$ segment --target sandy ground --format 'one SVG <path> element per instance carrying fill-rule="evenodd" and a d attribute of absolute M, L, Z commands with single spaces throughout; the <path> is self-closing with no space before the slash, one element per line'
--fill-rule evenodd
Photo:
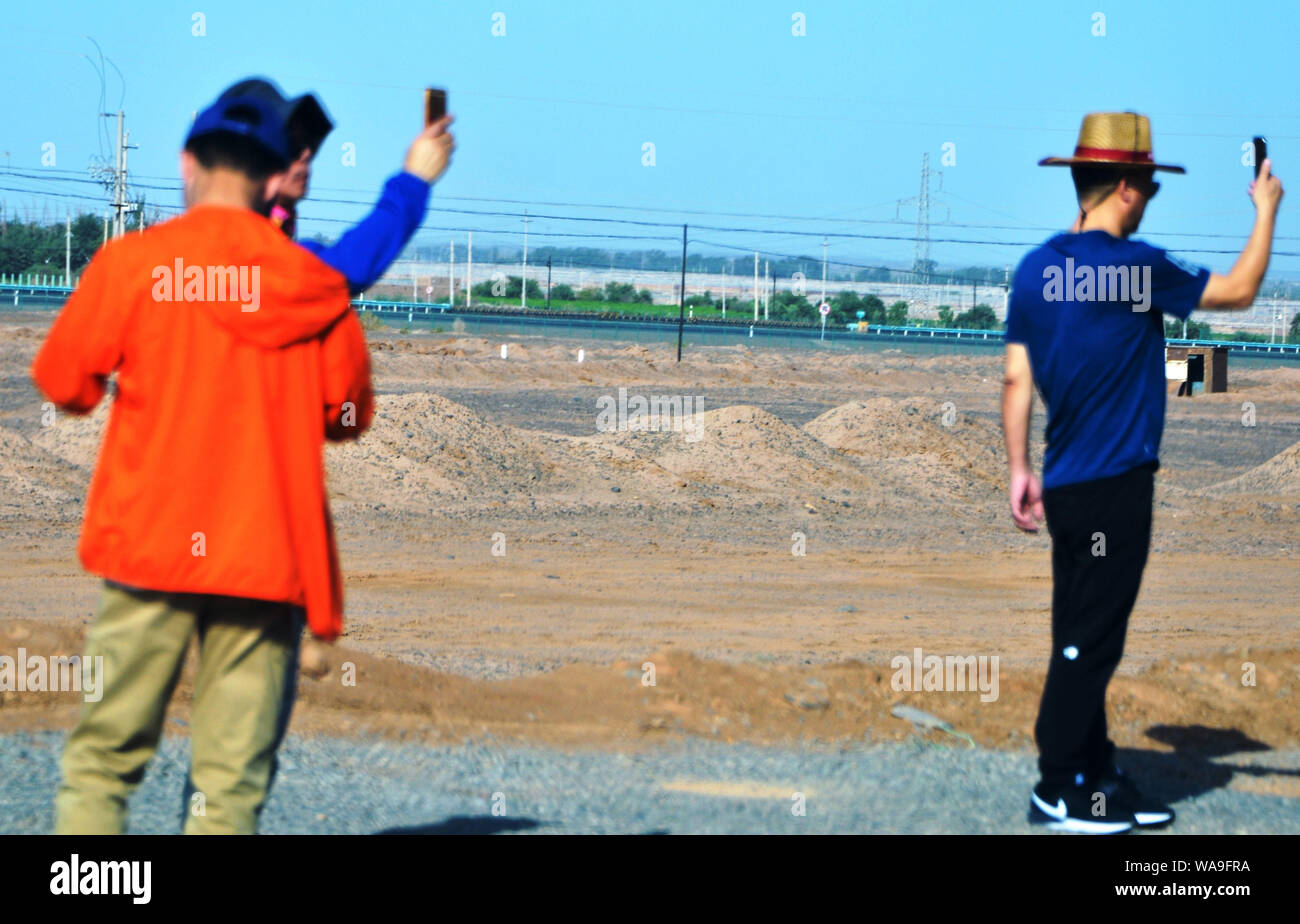
<path fill-rule="evenodd" d="M 940 716 L 983 745 L 1027 749 L 1049 640 L 1049 538 L 1019 534 L 1007 516 L 999 420 L 1000 360 L 990 356 L 692 347 L 678 366 L 672 349 L 513 337 L 503 360 L 500 343 L 458 335 L 406 336 L 371 334 L 379 414 L 358 444 L 329 448 L 327 463 L 348 594 L 348 632 L 337 649 L 310 652 L 324 679 L 304 678 L 296 731 L 379 732 L 445 742 L 481 735 L 634 749 L 679 734 L 762 743 L 903 738 L 914 728 L 889 713 L 901 702 Z M 1244 750 L 1300 746 L 1300 577 L 1300 367 L 1232 369 L 1229 393 L 1170 400 L 1152 558 L 1110 704 L 1121 745 L 1184 750 L 1234 733 Z M 106 411 L 46 427 L 27 371 L 49 317 L 8 314 L 0 327 L 0 652 L 76 653 L 99 589 L 76 563 L 75 544 L 84 492 Z M 924 654 L 999 657 L 999 697 L 984 703 L 977 692 L 896 692 L 891 659 Z M 636 395 L 703 396 L 701 433 L 599 430 L 600 399 Z M 75 714 L 75 696 L 0 695 L 0 730 L 66 726 Z M 348 663 L 356 666 L 356 686 L 339 681 Z M 1292 777 L 1271 784 L 1300 797 Z"/>

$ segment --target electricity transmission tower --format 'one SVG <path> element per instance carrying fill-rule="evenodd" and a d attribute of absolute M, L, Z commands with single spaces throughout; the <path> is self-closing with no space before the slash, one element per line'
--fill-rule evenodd
<path fill-rule="evenodd" d="M 928 286 L 933 275 L 933 264 L 930 257 L 930 216 L 932 201 L 930 185 L 931 177 L 937 178 L 938 184 L 934 191 L 942 191 L 942 171 L 930 169 L 928 151 L 923 156 L 918 196 L 899 200 L 896 207 L 896 219 L 900 217 L 902 207 L 915 206 L 917 212 L 916 219 L 915 252 L 913 268 L 913 284 L 909 288 L 909 303 L 929 304 Z M 950 209 L 946 203 L 934 202 L 945 209 L 945 221 L 950 220 Z"/>

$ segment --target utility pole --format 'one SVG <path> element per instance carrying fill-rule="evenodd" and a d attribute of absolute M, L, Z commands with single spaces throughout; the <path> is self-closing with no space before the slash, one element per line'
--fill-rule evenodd
<path fill-rule="evenodd" d="M 822 277 L 821 298 L 819 304 L 824 303 L 826 299 L 827 265 L 827 256 L 828 240 L 824 237 L 822 242 L 823 252 L 823 270 Z"/>
<path fill-rule="evenodd" d="M 71 228 L 70 211 L 68 211 L 66 220 L 65 245 L 65 272 L 64 283 L 65 287 L 70 286 L 70 260 L 71 238 Z"/>
<path fill-rule="evenodd" d="M 129 144 L 129 133 L 124 128 L 124 112 L 120 110 L 115 114 L 117 125 L 117 144 L 113 171 L 113 236 L 117 237 L 125 233 L 125 221 L 127 213 L 133 210 L 131 205 L 127 200 L 127 151 L 135 146 Z M 113 117 L 113 113 L 102 113 L 102 117 Z"/>
<path fill-rule="evenodd" d="M 546 307 L 549 312 L 551 305 L 551 293 L 552 271 L 552 258 L 548 255 L 547 264 L 547 268 L 548 272 L 547 276 Z"/>
<path fill-rule="evenodd" d="M 916 255 L 915 260 L 918 271 L 922 274 L 922 280 L 928 283 L 930 250 L 930 230 L 929 211 L 930 207 L 929 184 L 930 174 L 928 152 L 924 152 L 923 157 L 920 192 L 917 200 Z"/>
<path fill-rule="evenodd" d="M 527 210 L 525 209 L 524 219 L 523 258 L 523 275 L 521 279 L 521 308 L 526 308 L 527 256 L 528 225 L 529 221 Z"/>
<path fill-rule="evenodd" d="M 453 237 L 450 242 L 449 261 L 449 307 L 454 307 L 455 302 L 454 287 L 455 242 Z"/>
<path fill-rule="evenodd" d="M 465 305 L 467 309 L 470 306 L 471 300 L 472 276 L 472 230 L 468 234 L 467 268 L 466 281 L 466 296 Z"/>
<path fill-rule="evenodd" d="M 117 144 L 115 162 L 114 191 L 114 208 L 115 212 L 113 234 L 115 238 L 123 233 L 124 224 L 123 217 L 125 186 L 124 114 L 120 109 L 117 113 Z"/>
<path fill-rule="evenodd" d="M 683 230 L 681 276 L 681 284 L 679 294 L 679 330 L 677 354 L 677 362 L 681 362 L 685 309 L 684 305 L 686 278 L 687 232 L 688 226 L 684 223 Z"/>
<path fill-rule="evenodd" d="M 769 318 L 770 295 L 768 281 L 770 278 L 770 260 L 764 260 L 764 278 L 765 282 L 764 289 L 764 307 L 763 318 L 766 322 Z"/>
<path fill-rule="evenodd" d="M 754 315 L 753 319 L 756 323 L 759 319 L 758 315 L 759 309 L 759 291 L 758 274 L 759 254 L 756 250 L 754 257 Z"/>
<path fill-rule="evenodd" d="M 1004 266 L 1004 279 L 1003 318 L 1005 319 L 1009 310 L 1010 274 L 1010 266 Z"/>

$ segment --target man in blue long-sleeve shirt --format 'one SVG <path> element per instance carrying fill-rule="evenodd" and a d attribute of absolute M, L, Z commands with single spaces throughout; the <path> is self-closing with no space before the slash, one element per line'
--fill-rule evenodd
<path fill-rule="evenodd" d="M 310 240 L 298 242 L 345 276 L 354 294 L 367 288 L 380 278 L 409 241 L 421 223 L 431 189 L 431 182 L 412 170 L 408 153 L 407 168 L 386 181 L 379 201 L 365 218 L 347 231 L 332 245 Z M 432 133 L 437 126 L 432 126 L 416 140 L 426 139 L 437 142 Z"/>
<path fill-rule="evenodd" d="M 311 240 L 298 242 L 345 276 L 354 295 L 377 282 L 412 237 L 422 221 L 433 182 L 446 170 L 455 143 L 448 129 L 452 119 L 449 115 L 423 130 L 412 143 L 405 160 L 404 169 L 387 180 L 379 201 L 367 216 L 330 245 Z M 293 238 L 296 231 L 297 204 L 307 195 L 312 160 L 334 125 L 312 93 L 288 101 L 272 82 L 259 78 L 236 85 L 226 92 L 252 93 L 284 112 L 292 149 L 298 155 L 285 174 L 270 216 Z"/>

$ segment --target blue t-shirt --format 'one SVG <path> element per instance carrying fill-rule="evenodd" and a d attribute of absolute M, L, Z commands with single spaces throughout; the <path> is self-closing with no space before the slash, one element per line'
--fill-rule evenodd
<path fill-rule="evenodd" d="M 1184 320 L 1197 306 L 1209 278 L 1210 270 L 1187 266 L 1156 247 L 1133 239 L 1117 239 L 1102 229 L 1075 234 L 1059 234 L 1029 253 L 1017 268 L 1010 293 L 1005 340 L 1026 345 L 1035 380 L 1048 411 L 1043 479 L 1044 489 L 1118 475 L 1158 460 L 1165 410 L 1164 313 Z"/>

